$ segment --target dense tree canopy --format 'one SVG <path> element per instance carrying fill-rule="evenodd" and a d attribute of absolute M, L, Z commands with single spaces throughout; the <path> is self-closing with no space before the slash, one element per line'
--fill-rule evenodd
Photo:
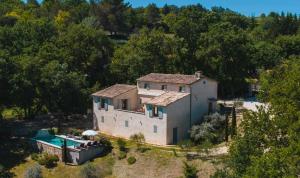
<path fill-rule="evenodd" d="M 116 82 L 134 83 L 137 77 L 152 72 L 177 73 L 191 74 L 200 69 L 207 75 L 219 81 L 219 94 L 220 98 L 245 96 L 248 87 L 245 79 L 258 77 L 258 71 L 269 70 L 291 56 L 298 56 L 300 51 L 299 28 L 299 17 L 290 13 L 284 14 L 271 13 L 257 17 L 247 17 L 230 10 L 219 7 L 213 7 L 210 11 L 199 4 L 180 7 L 169 5 L 159 7 L 151 3 L 147 7 L 133 8 L 123 0 L 44 0 L 39 3 L 35 0 L 24 1 L 18 0 L 0 0 L 0 99 L 0 108 L 11 107 L 15 106 L 23 109 L 27 117 L 43 112 L 50 112 L 83 113 L 89 106 L 89 94 L 97 89 L 103 88 Z"/>
<path fill-rule="evenodd" d="M 126 82 L 135 82 L 136 79 L 143 75 L 153 72 L 158 72 L 171 73 L 177 71 L 172 67 L 175 67 L 176 60 L 176 56 L 174 47 L 176 46 L 176 40 L 172 36 L 168 36 L 160 30 L 154 30 L 142 29 L 138 35 L 132 35 L 127 44 L 124 45 L 116 50 L 114 57 L 111 64 L 111 70 L 113 74 L 118 78 L 116 79 Z"/>
<path fill-rule="evenodd" d="M 300 142 L 299 138 L 300 120 L 300 104 L 299 106 L 300 94 L 299 84 L 300 78 L 300 62 L 299 58 L 292 58 L 282 63 L 282 64 L 270 71 L 266 71 L 261 77 L 263 94 L 261 93 L 262 100 L 269 103 L 268 108 L 260 108 L 258 112 L 246 113 L 242 126 L 244 133 L 237 138 L 231 146 L 229 164 L 233 171 L 233 177 L 297 177 L 300 173 L 300 167 L 299 163 L 300 159 Z"/>

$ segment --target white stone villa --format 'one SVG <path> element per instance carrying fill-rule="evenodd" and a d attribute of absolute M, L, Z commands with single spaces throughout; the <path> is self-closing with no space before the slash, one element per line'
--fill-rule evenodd
<path fill-rule="evenodd" d="M 151 73 L 137 79 L 137 85 L 116 84 L 112 86 L 92 94 L 93 98 L 94 128 L 105 134 L 120 137 L 127 138 L 136 133 L 143 133 L 147 143 L 162 145 L 176 144 L 179 141 L 187 138 L 190 127 L 194 124 L 198 123 L 204 115 L 214 111 L 216 106 L 217 92 L 217 81 L 204 76 L 201 72 L 196 72 L 195 75 L 167 74 Z"/>

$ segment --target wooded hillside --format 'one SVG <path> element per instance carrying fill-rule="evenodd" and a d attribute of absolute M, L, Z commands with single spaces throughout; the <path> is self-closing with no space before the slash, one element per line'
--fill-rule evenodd
<path fill-rule="evenodd" d="M 271 13 L 267 15 L 263 14 L 259 17 L 247 17 L 227 9 L 215 7 L 210 10 L 200 5 L 195 5 L 180 7 L 166 5 L 159 9 L 155 4 L 151 4 L 144 8 L 133 8 L 122 0 L 92 0 L 88 2 L 84 0 L 44 0 L 40 4 L 35 0 L 30 0 L 26 3 L 20 0 L 0 0 L 0 108 L 16 106 L 23 109 L 26 117 L 31 117 L 38 113 L 48 112 L 83 113 L 90 107 L 90 93 L 101 88 L 117 83 L 134 83 L 137 77 L 153 72 L 193 74 L 196 70 L 202 70 L 204 74 L 219 81 L 219 97 L 224 98 L 245 96 L 248 88 L 247 78 L 256 78 L 263 71 L 270 69 L 290 57 L 300 53 L 300 35 L 299 28 L 300 20 L 296 15 Z"/>

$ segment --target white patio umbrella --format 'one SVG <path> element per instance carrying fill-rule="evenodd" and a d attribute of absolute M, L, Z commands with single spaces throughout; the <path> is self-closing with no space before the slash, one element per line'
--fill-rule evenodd
<path fill-rule="evenodd" d="M 93 130 L 87 130 L 83 132 L 82 135 L 89 136 L 95 136 L 99 133 Z"/>

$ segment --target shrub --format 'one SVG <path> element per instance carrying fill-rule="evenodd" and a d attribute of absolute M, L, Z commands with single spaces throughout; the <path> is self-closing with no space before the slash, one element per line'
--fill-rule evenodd
<path fill-rule="evenodd" d="M 192 126 L 190 133 L 191 138 L 193 142 L 198 144 L 206 140 L 210 140 L 213 139 L 214 135 L 213 130 L 214 132 L 213 127 L 210 123 L 206 122 L 205 122 L 200 125 L 198 125 Z"/>
<path fill-rule="evenodd" d="M 229 173 L 226 169 L 217 169 L 217 171 L 210 177 L 213 178 L 226 178 L 231 177 Z"/>
<path fill-rule="evenodd" d="M 53 135 L 57 135 L 59 131 L 60 130 L 56 127 L 52 127 L 54 128 L 51 128 L 48 130 L 49 134 Z"/>
<path fill-rule="evenodd" d="M 172 149 L 173 153 L 175 157 L 178 157 L 176 150 L 177 149 Z"/>
<path fill-rule="evenodd" d="M 119 154 L 118 159 L 120 160 L 126 158 L 127 154 L 126 152 L 122 151 L 120 151 Z"/>
<path fill-rule="evenodd" d="M 112 147 L 112 145 L 109 139 L 103 136 L 98 136 L 97 140 L 98 140 L 101 145 L 103 146 L 105 151 L 111 151 Z"/>
<path fill-rule="evenodd" d="M 126 143 L 124 139 L 120 138 L 118 138 L 117 143 L 120 151 L 124 151 L 122 152 L 126 151 Z"/>
<path fill-rule="evenodd" d="M 97 178 L 97 170 L 95 166 L 90 163 L 88 163 L 84 165 L 80 171 L 80 174 L 82 178 Z"/>
<path fill-rule="evenodd" d="M 40 165 L 36 164 L 34 165 L 33 166 L 28 168 L 25 172 L 24 174 L 24 178 L 42 178 L 42 170 Z"/>
<path fill-rule="evenodd" d="M 137 146 L 137 150 L 140 150 L 141 149 L 141 145 L 145 143 L 145 138 L 143 134 L 141 133 L 137 133 L 139 134 L 134 134 L 130 136 L 130 139 L 135 142 Z"/>
<path fill-rule="evenodd" d="M 55 135 L 57 135 L 59 133 L 59 129 L 57 127 L 53 127 L 52 129 Z"/>
<path fill-rule="evenodd" d="M 32 153 L 31 155 L 31 159 L 37 161 L 38 161 L 39 157 L 39 154 L 35 153 Z"/>
<path fill-rule="evenodd" d="M 144 147 L 140 147 L 136 150 L 142 153 L 146 152 L 147 151 L 151 149 L 149 148 Z"/>
<path fill-rule="evenodd" d="M 196 167 L 194 165 L 190 165 L 186 162 L 184 162 L 184 174 L 185 178 L 195 178 L 199 177 L 197 175 L 198 171 Z"/>
<path fill-rule="evenodd" d="M 77 136 L 80 136 L 81 134 L 81 130 L 73 128 L 70 130 L 70 134 Z"/>
<path fill-rule="evenodd" d="M 54 131 L 51 127 L 51 129 L 48 129 L 48 133 L 51 135 L 55 135 Z"/>
<path fill-rule="evenodd" d="M 13 174 L 4 168 L 4 166 L 0 164 L 0 177 L 3 178 L 8 178 L 13 177 Z"/>
<path fill-rule="evenodd" d="M 223 116 L 217 113 L 213 113 L 215 114 L 208 115 L 204 117 L 204 122 L 200 125 L 195 125 L 191 128 L 190 133 L 191 138 L 194 143 L 199 144 L 207 141 L 212 143 L 216 143 L 222 141 L 224 138 L 225 125 L 226 118 Z"/>
<path fill-rule="evenodd" d="M 4 170 L 4 166 L 0 164 L 0 172 L 4 172 L 5 168 Z"/>
<path fill-rule="evenodd" d="M 136 158 L 132 156 L 130 156 L 127 160 L 128 164 L 132 165 L 133 164 L 136 162 Z"/>
<path fill-rule="evenodd" d="M 59 161 L 59 159 L 56 155 L 52 155 L 45 153 L 43 155 L 39 157 L 38 162 L 41 165 L 43 165 L 48 168 L 51 168 L 56 166 L 58 161 Z"/>

